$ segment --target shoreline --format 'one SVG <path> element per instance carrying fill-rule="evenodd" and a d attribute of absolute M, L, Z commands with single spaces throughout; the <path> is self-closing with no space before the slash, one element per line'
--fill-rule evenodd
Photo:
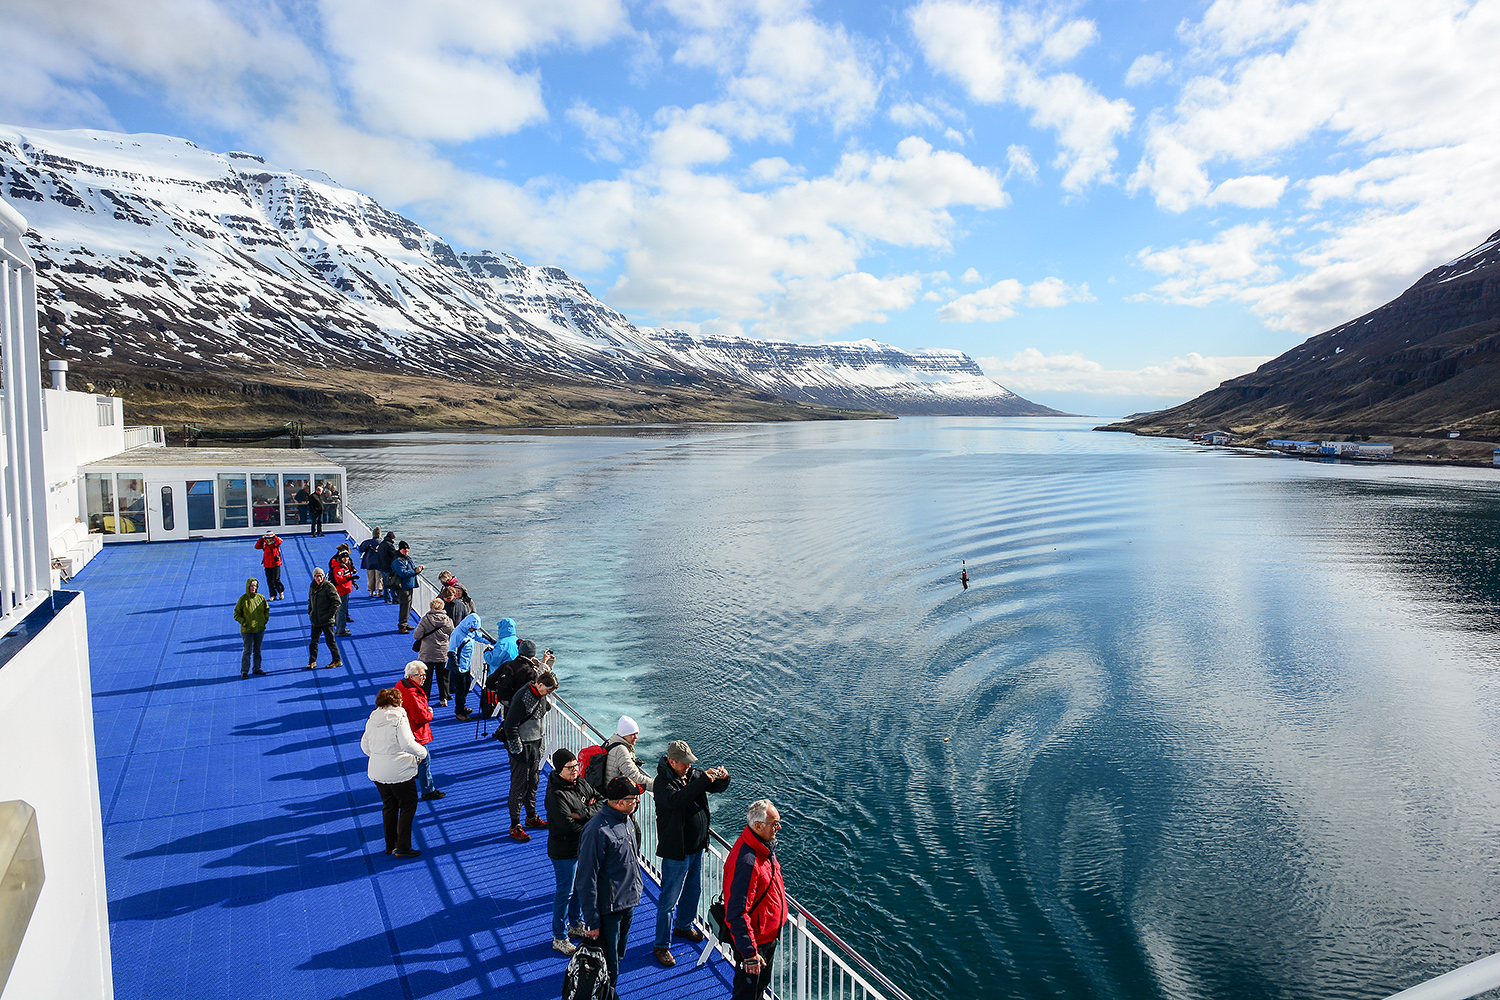
<path fill-rule="evenodd" d="M 1500 469 L 1500 465 L 1494 465 L 1493 454 L 1500 443 L 1474 439 L 1435 438 L 1394 434 L 1383 437 L 1382 443 L 1392 443 L 1396 448 L 1394 456 L 1388 459 L 1364 459 L 1341 457 L 1291 454 L 1269 447 L 1265 441 L 1250 441 L 1225 445 L 1200 445 L 1205 448 L 1222 448 L 1249 453 L 1316 461 L 1331 457 L 1336 462 L 1361 465 L 1377 465 L 1394 464 L 1423 467 L 1439 466 Z M 1118 424 L 1094 426 L 1093 431 L 1128 434 L 1146 438 L 1164 438 L 1196 444 L 1189 436 L 1177 433 L 1147 431 Z M 1419 456 L 1396 442 L 1430 441 L 1441 446 L 1436 451 L 1465 451 L 1473 454 L 1465 455 L 1424 453 Z M 1308 440 L 1320 437 L 1313 433 Z"/>

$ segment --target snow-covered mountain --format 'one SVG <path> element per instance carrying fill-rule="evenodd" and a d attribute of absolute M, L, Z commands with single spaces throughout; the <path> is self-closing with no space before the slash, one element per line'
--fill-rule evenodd
<path fill-rule="evenodd" d="M 46 352 L 128 381 L 147 372 L 278 373 L 316 381 L 331 370 L 377 373 L 407 372 L 468 381 L 535 379 L 610 385 L 649 383 L 764 390 L 791 398 L 900 413 L 1046 413 L 985 378 L 974 363 L 958 352 L 927 351 L 910 354 L 875 343 L 811 346 L 722 338 L 695 339 L 677 332 L 639 329 L 558 268 L 530 266 L 507 254 L 458 252 L 440 237 L 317 171 L 281 169 L 248 152 L 208 152 L 181 138 L 88 131 L 48 131 L 0 126 L 0 192 L 29 219 L 28 245 L 37 262 Z"/>
<path fill-rule="evenodd" d="M 741 337 L 694 337 L 676 330 L 646 329 L 652 340 L 694 366 L 725 372 L 785 398 L 897 414 L 1047 415 L 1059 412 L 1025 400 L 987 377 L 969 356 L 954 350 L 931 349 L 908 352 L 871 340 L 813 345 L 765 341 Z"/>

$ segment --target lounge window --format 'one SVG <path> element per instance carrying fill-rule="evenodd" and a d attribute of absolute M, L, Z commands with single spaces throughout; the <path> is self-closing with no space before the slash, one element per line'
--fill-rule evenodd
<path fill-rule="evenodd" d="M 143 478 L 126 474 L 116 474 L 116 493 L 119 513 L 118 532 L 123 534 L 130 533 L 146 534 L 146 525 L 144 483 Z"/>
<path fill-rule="evenodd" d="M 307 507 L 311 478 L 307 473 L 283 474 L 284 518 L 285 525 L 300 525 L 308 522 Z"/>
<path fill-rule="evenodd" d="M 317 487 L 324 490 L 324 512 L 323 519 L 324 523 L 342 523 L 341 507 L 342 503 L 342 477 L 337 474 L 325 474 L 317 476 Z"/>
<path fill-rule="evenodd" d="M 277 475 L 251 475 L 250 482 L 253 520 L 255 526 L 261 528 L 276 527 L 280 525 L 280 495 Z"/>
<path fill-rule="evenodd" d="M 116 516 L 114 500 L 113 478 L 111 474 L 90 474 L 85 474 L 85 487 L 87 510 L 88 529 L 90 533 L 114 534 L 116 526 Z"/>
<path fill-rule="evenodd" d="M 162 486 L 160 491 L 163 529 L 168 532 L 175 531 L 175 515 L 173 489 L 169 486 Z"/>
<path fill-rule="evenodd" d="M 221 528 L 244 528 L 249 526 L 249 514 L 245 475 L 222 474 L 217 477 L 219 500 L 219 524 Z"/>
<path fill-rule="evenodd" d="M 213 480 L 189 480 L 187 484 L 187 512 L 189 532 L 212 531 L 216 526 L 215 513 L 214 484 Z"/>

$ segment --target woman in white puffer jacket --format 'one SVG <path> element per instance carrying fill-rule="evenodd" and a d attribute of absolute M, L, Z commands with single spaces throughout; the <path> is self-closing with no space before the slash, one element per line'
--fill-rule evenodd
<path fill-rule="evenodd" d="M 369 757 L 368 776 L 376 785 L 382 798 L 385 845 L 385 853 L 400 858 L 418 857 L 421 853 L 411 847 L 410 835 L 418 800 L 414 779 L 420 761 L 427 756 L 426 748 L 416 742 L 399 692 L 393 688 L 378 691 L 375 709 L 369 717 L 360 747 Z"/>

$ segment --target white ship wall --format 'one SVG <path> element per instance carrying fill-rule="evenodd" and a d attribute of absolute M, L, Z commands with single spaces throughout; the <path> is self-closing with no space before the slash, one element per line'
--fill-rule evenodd
<path fill-rule="evenodd" d="M 3 994 L 4 1000 L 110 1000 L 113 995 L 100 799 L 96 762 L 84 594 L 59 594 L 68 602 L 36 637 L 0 667 L 0 716 L 6 719 L 7 764 L 0 774 L 0 800 L 22 799 L 34 807 L 42 849 L 45 880 Z"/>
<path fill-rule="evenodd" d="M 49 539 L 57 538 L 68 526 L 82 521 L 84 512 L 81 465 L 125 451 L 124 439 L 123 404 L 119 398 L 72 391 L 43 389 L 45 424 L 43 434 L 44 471 L 47 487 L 47 522 Z M 108 401 L 112 423 L 102 425 L 100 417 L 100 400 Z"/>

